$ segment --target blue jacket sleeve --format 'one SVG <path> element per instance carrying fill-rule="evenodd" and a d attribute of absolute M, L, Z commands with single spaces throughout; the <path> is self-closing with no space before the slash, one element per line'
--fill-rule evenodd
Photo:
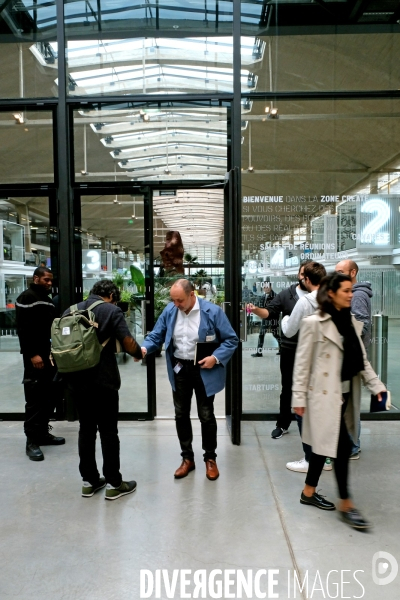
<path fill-rule="evenodd" d="M 146 337 L 141 346 L 146 348 L 148 354 L 156 351 L 164 343 L 166 335 L 167 329 L 167 309 L 164 310 L 158 319 L 156 324 L 154 328 Z"/>

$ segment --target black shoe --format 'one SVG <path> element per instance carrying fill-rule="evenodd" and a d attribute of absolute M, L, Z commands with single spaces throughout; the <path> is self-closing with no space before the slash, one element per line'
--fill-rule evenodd
<path fill-rule="evenodd" d="M 253 357 L 262 357 L 263 355 L 262 353 L 258 353 L 259 352 L 250 355 Z"/>
<path fill-rule="evenodd" d="M 35 461 L 40 461 L 44 460 L 44 457 L 43 453 L 38 445 L 31 441 L 32 440 L 27 439 L 26 446 L 26 453 L 30 460 Z"/>
<path fill-rule="evenodd" d="M 120 498 L 120 497 L 131 493 L 135 491 L 137 485 L 135 480 L 125 482 L 122 481 L 120 486 L 116 488 L 112 487 L 109 483 L 106 487 L 105 498 L 107 500 L 114 500 Z"/>
<path fill-rule="evenodd" d="M 106 481 L 105 477 L 100 477 L 97 483 L 93 485 L 88 482 L 84 481 L 82 485 L 82 497 L 91 497 L 99 490 L 105 487 L 106 485 Z"/>
<path fill-rule="evenodd" d="M 271 434 L 271 437 L 274 439 L 280 439 L 283 435 L 288 433 L 288 429 L 283 429 L 279 427 L 276 427 Z"/>
<path fill-rule="evenodd" d="M 365 520 L 358 510 L 356 508 L 352 508 L 347 511 L 339 511 L 341 519 L 350 526 L 357 529 L 366 529 L 371 527 L 371 523 Z"/>
<path fill-rule="evenodd" d="M 40 438 L 40 445 L 61 445 L 65 444 L 65 438 L 61 437 L 57 437 L 49 433 L 46 434 L 46 435 Z"/>
<path fill-rule="evenodd" d="M 315 493 L 311 497 L 305 496 L 303 492 L 301 494 L 300 503 L 305 504 L 312 505 L 323 510 L 328 510 L 330 511 L 335 510 L 335 505 L 331 502 L 325 499 L 325 497 Z"/>

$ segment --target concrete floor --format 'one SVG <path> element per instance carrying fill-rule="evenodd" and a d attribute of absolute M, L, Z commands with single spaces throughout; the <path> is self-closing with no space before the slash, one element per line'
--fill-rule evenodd
<path fill-rule="evenodd" d="M 219 420 L 218 459 L 221 476 L 215 483 L 206 479 L 202 462 L 198 420 L 194 422 L 197 469 L 184 480 L 174 480 L 173 473 L 181 460 L 173 421 L 123 422 L 120 426 L 122 472 L 125 478 L 135 478 L 138 483 L 137 492 L 113 502 L 105 502 L 103 491 L 88 499 L 81 498 L 77 450 L 78 423 L 53 423 L 55 433 L 65 435 L 68 443 L 60 447 L 44 447 L 46 460 L 35 464 L 25 457 L 22 423 L 0 422 L 0 453 L 2 460 L 0 495 L 2 521 L 0 599 L 27 600 L 136 600 L 140 598 L 140 569 L 167 569 L 170 579 L 175 569 L 203 570 L 209 575 L 213 569 L 232 569 L 235 582 L 237 570 L 242 570 L 277 569 L 275 596 L 253 594 L 244 597 L 314 598 L 364 598 L 368 600 L 398 600 L 400 593 L 400 576 L 387 586 L 376 585 L 372 578 L 372 562 L 375 552 L 386 551 L 400 562 L 400 512 L 399 505 L 400 471 L 397 462 L 400 446 L 400 422 L 366 423 L 362 434 L 362 452 L 360 460 L 351 462 L 351 485 L 357 505 L 375 525 L 370 533 L 357 532 L 340 522 L 336 513 L 299 505 L 304 475 L 290 472 L 285 467 L 286 461 L 301 458 L 301 448 L 297 429 L 291 426 L 290 434 L 277 441 L 270 438 L 271 422 L 243 423 L 243 441 L 240 448 L 231 444 L 224 421 Z M 320 483 L 321 492 L 331 499 L 337 497 L 333 472 L 323 472 Z M 308 573 L 308 594 L 293 591 L 294 571 L 302 582 Z M 225 594 L 215 595 L 212 588 L 202 598 L 237 598 L 234 585 Z M 185 598 L 178 587 L 174 594 L 168 596 L 163 585 L 159 598 Z M 261 579 L 261 590 L 266 589 L 264 575 Z"/>

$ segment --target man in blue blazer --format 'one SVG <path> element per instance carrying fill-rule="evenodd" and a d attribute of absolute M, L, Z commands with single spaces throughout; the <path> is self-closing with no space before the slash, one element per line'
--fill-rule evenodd
<path fill-rule="evenodd" d="M 218 478 L 219 472 L 216 464 L 217 426 L 214 411 L 214 395 L 224 388 L 226 367 L 238 344 L 238 339 L 225 314 L 219 307 L 195 296 L 193 284 L 184 278 L 175 282 L 170 291 L 172 302 L 168 304 L 159 318 L 154 329 L 146 338 L 142 346 L 143 355 L 154 352 L 165 342 L 168 375 L 172 388 L 177 432 L 181 447 L 182 465 L 175 471 L 175 478 L 186 477 L 195 467 L 192 445 L 193 436 L 190 415 L 191 400 L 194 390 L 196 397 L 198 415 L 201 423 L 202 441 L 207 479 L 214 480 Z M 215 342 L 220 344 L 211 355 L 194 364 L 195 349 L 197 342 Z"/>

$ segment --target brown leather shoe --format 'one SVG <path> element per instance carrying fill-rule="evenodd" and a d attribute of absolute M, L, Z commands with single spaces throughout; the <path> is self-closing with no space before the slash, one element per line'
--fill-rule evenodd
<path fill-rule="evenodd" d="M 186 477 L 189 473 L 190 472 L 195 469 L 195 462 L 188 459 L 183 459 L 181 464 L 179 468 L 175 471 L 174 477 L 177 478 L 182 478 Z"/>
<path fill-rule="evenodd" d="M 210 459 L 210 460 L 205 461 L 206 469 L 206 477 L 210 480 L 215 480 L 219 477 L 219 473 L 217 465 L 215 461 L 215 460 Z"/>

